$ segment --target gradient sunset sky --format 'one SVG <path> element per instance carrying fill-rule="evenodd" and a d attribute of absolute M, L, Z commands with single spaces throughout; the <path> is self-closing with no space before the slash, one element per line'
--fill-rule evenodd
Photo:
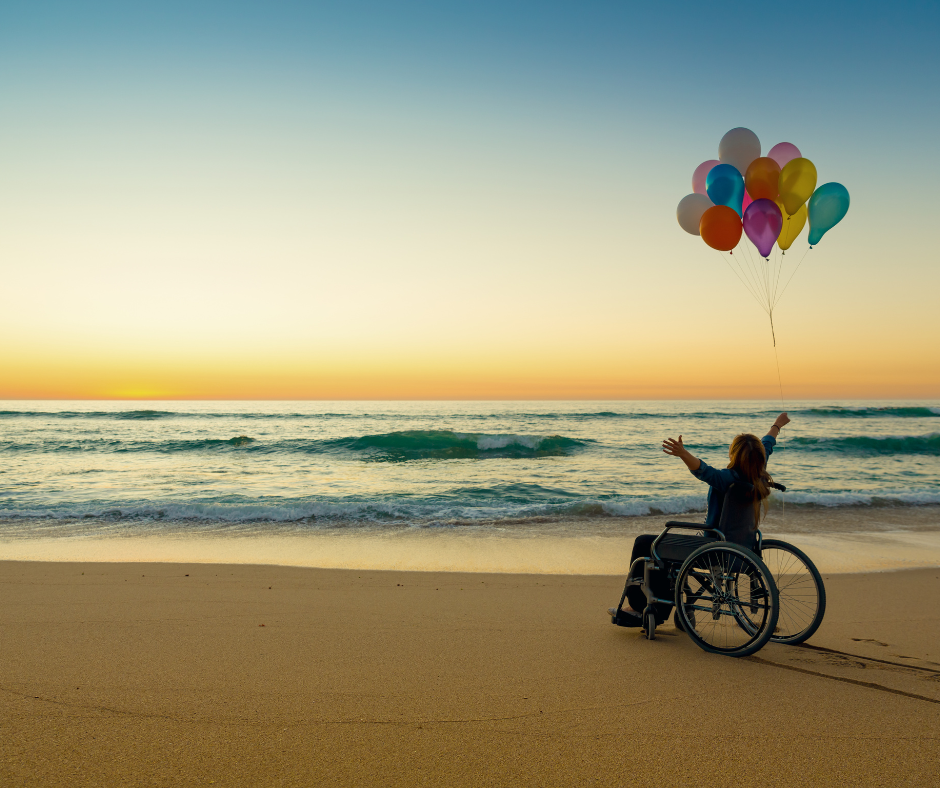
<path fill-rule="evenodd" d="M 624 2 L 328 3 L 50 3 L 38 1 L 5 6 L 0 39 L 0 398 L 688 398 L 780 396 L 767 319 L 715 252 L 679 228 L 674 213 L 698 163 L 717 156 L 718 140 L 732 126 L 751 127 L 764 146 L 793 141 L 818 167 L 819 183 L 841 181 L 853 196 L 849 214 L 808 256 L 774 315 L 786 398 L 940 397 L 940 257 L 937 253 L 940 103 L 940 6 L 936 3 L 633 3 Z M 794 262 L 806 247 L 806 232 L 793 246 Z"/>

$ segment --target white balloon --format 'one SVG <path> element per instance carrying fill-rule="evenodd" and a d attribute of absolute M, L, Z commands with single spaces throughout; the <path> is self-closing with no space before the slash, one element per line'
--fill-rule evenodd
<path fill-rule="evenodd" d="M 719 160 L 723 163 L 730 164 L 736 168 L 743 177 L 746 173 L 748 166 L 757 158 L 761 157 L 761 146 L 757 135 L 749 129 L 740 127 L 731 130 L 724 135 L 719 144 Z"/>
<path fill-rule="evenodd" d="M 705 195 L 693 193 L 682 198 L 677 208 L 677 218 L 680 225 L 685 232 L 695 235 L 700 235 L 699 225 L 704 212 L 713 206 L 712 201 Z"/>

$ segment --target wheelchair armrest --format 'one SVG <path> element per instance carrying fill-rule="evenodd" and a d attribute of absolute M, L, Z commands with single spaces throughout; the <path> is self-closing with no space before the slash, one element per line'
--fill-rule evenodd
<path fill-rule="evenodd" d="M 670 530 L 677 529 L 683 529 L 700 531 L 713 533 L 722 541 L 726 540 L 724 533 L 720 530 L 716 528 L 710 528 L 700 523 L 688 523 L 677 521 L 668 521 L 663 530 L 656 538 L 651 546 L 651 554 L 656 563 L 661 566 L 664 563 L 658 554 L 656 549 L 659 543 L 662 539 Z"/>

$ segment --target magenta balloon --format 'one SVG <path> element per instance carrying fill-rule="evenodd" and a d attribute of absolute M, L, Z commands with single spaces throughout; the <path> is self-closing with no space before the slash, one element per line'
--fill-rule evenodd
<path fill-rule="evenodd" d="M 753 200 L 747 191 L 745 191 L 743 200 L 742 205 L 742 215 L 747 208 L 753 201 Z"/>
<path fill-rule="evenodd" d="M 794 144 L 787 142 L 781 142 L 776 145 L 768 152 L 767 156 L 772 159 L 780 166 L 781 170 L 790 161 L 797 158 L 803 158 L 800 151 Z"/>
<path fill-rule="evenodd" d="M 782 228 L 783 219 L 781 210 L 774 201 L 767 199 L 759 199 L 752 202 L 743 214 L 743 224 L 744 232 L 756 247 L 761 256 L 767 258 L 779 236 Z"/>
<path fill-rule="evenodd" d="M 719 160 L 710 160 L 704 162 L 697 167 L 694 172 L 692 178 L 692 182 L 693 192 L 700 194 L 707 195 L 706 186 L 706 179 L 708 174 L 711 169 L 721 163 Z"/>

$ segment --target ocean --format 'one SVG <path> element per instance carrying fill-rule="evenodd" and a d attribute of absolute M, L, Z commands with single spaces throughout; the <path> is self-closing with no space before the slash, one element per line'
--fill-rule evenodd
<path fill-rule="evenodd" d="M 561 528 L 589 530 L 627 515 L 701 513 L 707 488 L 688 473 L 681 461 L 661 453 L 662 438 L 682 435 L 688 449 L 711 465 L 725 466 L 729 441 L 740 431 L 764 435 L 779 412 L 765 402 L 724 401 L 504 402 L 116 402 L 0 401 L 0 540 L 123 534 L 278 534 L 336 530 L 473 529 L 479 532 L 517 530 L 532 534 Z M 788 508 L 905 507 L 940 503 L 940 402 L 791 402 L 792 424 L 785 428 L 768 469 L 789 491 L 771 504 Z"/>

